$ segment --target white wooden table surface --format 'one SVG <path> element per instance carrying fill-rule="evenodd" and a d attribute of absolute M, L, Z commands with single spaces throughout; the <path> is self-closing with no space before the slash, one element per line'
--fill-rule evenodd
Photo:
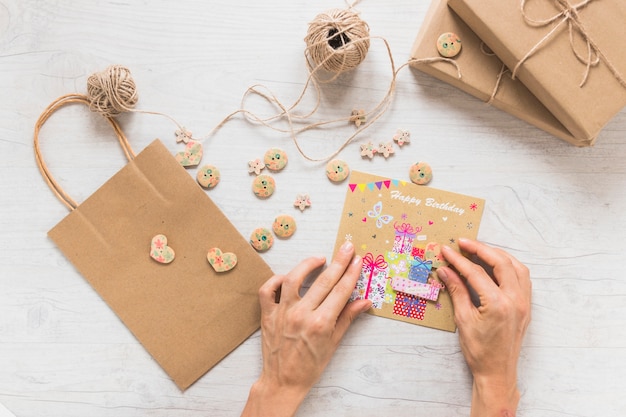
<path fill-rule="evenodd" d="M 87 76 L 114 63 L 130 67 L 141 94 L 138 109 L 165 112 L 201 136 L 239 105 L 242 94 L 249 85 L 264 84 L 286 104 L 297 98 L 307 76 L 303 53 L 307 25 L 319 11 L 346 5 L 340 0 L 200 1 L 0 0 L 0 391 L 0 403 L 17 416 L 238 416 L 261 366 L 258 332 L 182 394 L 107 306 L 46 236 L 46 232 L 68 213 L 43 182 L 33 159 L 32 130 L 39 113 L 56 97 L 71 92 L 85 93 Z M 626 111 L 622 111 L 604 130 L 594 148 L 577 149 L 424 74 L 407 68 L 399 73 L 396 96 L 388 112 L 340 155 L 352 168 L 406 180 L 411 162 L 427 160 L 436 172 L 432 187 L 478 196 L 487 200 L 479 239 L 506 249 L 530 267 L 534 284 L 533 317 L 520 359 L 521 417 L 618 416 L 626 411 L 626 239 Z M 298 416 L 463 416 L 469 413 L 471 379 L 458 346 L 458 335 L 366 315 L 353 326 L 324 375 L 303 404 Z M 286 273 L 298 260 L 312 254 L 331 255 L 345 190 L 327 181 L 322 164 L 303 160 L 288 136 L 235 118 L 206 143 L 205 161 L 213 161 L 223 172 L 223 182 L 209 194 L 246 237 L 254 227 L 268 223 L 279 210 L 293 212 L 300 228 L 292 239 L 278 242 L 264 257 L 275 272 Z M 108 125 L 78 105 L 58 112 L 42 130 L 43 152 L 56 177 L 81 202 L 125 163 Z M 365 62 L 324 89 L 318 120 L 347 116 L 353 108 L 371 108 L 383 97 L 390 79 L 389 61 L 382 42 L 374 40 Z M 405 63 L 428 6 L 428 0 L 364 1 L 357 5 L 373 34 L 388 39 L 397 64 Z M 280 188 L 272 198 L 263 202 L 251 195 L 246 163 L 274 145 L 286 149 L 291 159 L 287 170 L 280 174 Z M 174 127 L 166 118 L 127 113 L 119 118 L 136 151 L 159 137 L 175 152 Z M 389 139 L 400 126 L 412 132 L 412 142 L 390 158 L 360 159 L 358 143 Z M 336 148 L 355 128 L 347 124 L 302 135 L 304 149 L 314 156 L 324 156 Z M 291 206 L 297 192 L 309 192 L 314 206 L 302 214 Z M 268 108 L 256 100 L 258 112 L 269 114 Z"/>

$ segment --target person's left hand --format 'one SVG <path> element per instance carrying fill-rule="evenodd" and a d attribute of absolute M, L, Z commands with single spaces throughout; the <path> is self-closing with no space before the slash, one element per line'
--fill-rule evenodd
<path fill-rule="evenodd" d="M 322 272 L 304 296 L 299 295 L 304 279 L 325 263 L 325 258 L 307 258 L 286 275 L 275 275 L 262 286 L 259 292 L 262 315 L 261 323 L 262 339 L 263 369 L 260 378 L 253 386 L 242 416 L 292 416 L 308 392 L 320 377 L 338 346 L 340 341 L 355 318 L 371 306 L 370 300 L 358 300 L 347 304 L 361 270 L 361 258 L 354 255 L 354 246 L 349 242 L 345 242 L 328 268 Z"/>

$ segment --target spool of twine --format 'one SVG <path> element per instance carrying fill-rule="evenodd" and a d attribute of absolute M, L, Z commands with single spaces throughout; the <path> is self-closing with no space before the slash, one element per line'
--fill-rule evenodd
<path fill-rule="evenodd" d="M 87 81 L 87 89 L 89 100 L 89 107 L 91 111 L 97 112 L 106 117 L 113 117 L 123 112 L 132 111 L 138 100 L 138 96 L 136 86 L 129 69 L 119 65 L 112 65 L 105 69 L 104 71 L 92 74 Z"/>
<path fill-rule="evenodd" d="M 102 115 L 108 119 L 125 112 L 132 112 L 150 115 L 155 115 L 167 118 L 175 124 L 180 132 L 185 132 L 185 136 L 187 140 L 197 140 L 175 119 L 167 114 L 154 111 L 138 110 L 134 108 L 137 103 L 138 99 L 137 87 L 129 69 L 120 65 L 112 65 L 102 71 L 90 75 L 87 81 L 87 99 L 89 102 L 89 109 Z"/>
<path fill-rule="evenodd" d="M 338 73 L 355 68 L 365 59 L 370 45 L 369 27 L 366 22 L 362 20 L 356 12 L 350 9 L 332 9 L 316 16 L 309 26 L 307 34 L 304 40 L 307 46 L 306 53 L 315 64 L 322 67 L 329 72 Z"/>

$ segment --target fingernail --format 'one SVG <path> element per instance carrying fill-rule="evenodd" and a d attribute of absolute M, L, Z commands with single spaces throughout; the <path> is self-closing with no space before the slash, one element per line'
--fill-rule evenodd
<path fill-rule="evenodd" d="M 361 256 L 357 255 L 353 258 L 353 259 L 352 263 L 355 265 L 360 265 L 362 264 L 362 260 Z"/>
<path fill-rule="evenodd" d="M 446 281 L 448 277 L 448 276 L 445 270 L 441 268 L 438 268 L 437 271 L 437 275 L 441 280 Z"/>
<path fill-rule="evenodd" d="M 354 246 L 353 245 L 351 241 L 347 241 L 341 246 L 340 250 L 343 252 L 347 253 L 351 252 Z"/>

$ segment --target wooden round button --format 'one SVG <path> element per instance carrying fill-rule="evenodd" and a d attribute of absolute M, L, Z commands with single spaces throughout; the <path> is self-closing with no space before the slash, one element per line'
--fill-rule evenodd
<path fill-rule="evenodd" d="M 286 238 L 290 237 L 295 233 L 296 229 L 296 223 L 294 217 L 287 215 L 283 214 L 276 217 L 273 223 L 272 227 L 273 231 L 278 237 L 282 238 Z"/>
<path fill-rule="evenodd" d="M 451 32 L 447 32 L 440 35 L 437 41 L 437 49 L 440 55 L 447 58 L 451 58 L 457 56 L 460 52 L 462 48 L 461 40 L 455 33 Z"/>
<path fill-rule="evenodd" d="M 334 182 L 340 182 L 344 180 L 349 176 L 350 172 L 350 168 L 346 162 L 338 159 L 334 159 L 327 163 L 326 168 L 326 174 L 329 179 Z"/>
<path fill-rule="evenodd" d="M 432 179 L 433 174 L 430 165 L 425 162 L 419 162 L 413 165 L 412 165 L 409 172 L 409 176 L 412 182 L 419 185 L 424 185 L 430 182 Z"/>
<path fill-rule="evenodd" d="M 262 252 L 270 249 L 274 242 L 274 238 L 269 229 L 261 227 L 259 227 L 251 233 L 249 242 L 256 251 Z"/>
<path fill-rule="evenodd" d="M 283 169 L 286 165 L 288 161 L 287 154 L 282 150 L 278 148 L 272 148 L 265 152 L 264 159 L 264 163 L 267 168 L 272 171 L 279 171 Z"/>
<path fill-rule="evenodd" d="M 203 165 L 198 171 L 196 177 L 198 182 L 202 187 L 207 188 L 213 188 L 219 183 L 220 179 L 220 172 L 218 168 L 212 165 Z"/>
<path fill-rule="evenodd" d="M 252 189 L 255 195 L 260 198 L 268 198 L 274 193 L 275 189 L 275 181 L 272 176 L 263 174 L 256 177 L 253 181 Z"/>

